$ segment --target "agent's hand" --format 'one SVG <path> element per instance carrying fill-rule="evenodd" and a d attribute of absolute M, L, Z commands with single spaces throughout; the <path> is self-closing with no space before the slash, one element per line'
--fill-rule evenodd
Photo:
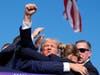
<path fill-rule="evenodd" d="M 87 69 L 82 65 L 84 64 L 76 64 L 70 63 L 70 67 L 73 71 L 78 72 L 82 75 L 88 75 L 88 73 Z"/>
<path fill-rule="evenodd" d="M 38 49 L 41 44 L 42 41 L 44 37 L 44 35 L 40 35 L 36 40 L 34 46 L 35 44 L 35 48 Z"/>
<path fill-rule="evenodd" d="M 32 38 L 36 38 L 39 34 L 39 33 L 45 29 L 44 27 L 39 27 L 35 29 L 31 34 Z"/>

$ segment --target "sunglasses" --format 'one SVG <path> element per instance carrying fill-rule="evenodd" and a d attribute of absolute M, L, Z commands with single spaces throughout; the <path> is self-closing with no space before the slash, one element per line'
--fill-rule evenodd
<path fill-rule="evenodd" d="M 86 52 L 84 51 L 89 51 L 89 49 L 81 48 L 77 49 L 82 53 Z"/>

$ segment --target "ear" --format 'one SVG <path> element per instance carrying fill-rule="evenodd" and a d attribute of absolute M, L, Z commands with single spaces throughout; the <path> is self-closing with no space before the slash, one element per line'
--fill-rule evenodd
<path fill-rule="evenodd" d="M 92 56 L 92 51 L 90 50 L 88 54 L 90 58 L 91 54 Z"/>

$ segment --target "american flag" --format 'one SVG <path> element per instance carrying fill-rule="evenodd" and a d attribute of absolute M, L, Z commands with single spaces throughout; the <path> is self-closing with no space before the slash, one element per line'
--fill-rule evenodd
<path fill-rule="evenodd" d="M 79 14 L 78 8 L 76 4 L 76 0 L 64 0 L 64 15 L 67 20 L 69 20 L 70 23 L 74 30 L 74 32 L 81 32 L 82 30 L 82 26 L 80 12 Z"/>

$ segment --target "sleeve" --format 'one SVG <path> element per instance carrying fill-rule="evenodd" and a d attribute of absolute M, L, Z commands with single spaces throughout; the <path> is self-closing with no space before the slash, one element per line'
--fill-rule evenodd
<path fill-rule="evenodd" d="M 25 29 L 31 28 L 32 22 L 25 22 L 23 21 L 22 29 L 24 30 Z"/>
<path fill-rule="evenodd" d="M 21 70 L 25 72 L 36 73 L 50 74 L 62 74 L 63 72 L 63 64 L 60 62 L 53 62 L 47 61 L 49 62 L 39 61 L 29 61 L 25 64 L 24 62 L 24 65 L 20 67 Z"/>
<path fill-rule="evenodd" d="M 71 71 L 70 70 L 70 66 L 68 62 L 64 62 L 63 65 L 64 65 L 63 70 L 65 72 Z"/>
<path fill-rule="evenodd" d="M 20 34 L 21 40 L 20 41 L 20 45 L 25 48 L 30 48 L 34 49 L 34 45 L 31 38 L 31 28 L 23 30 L 22 31 L 22 27 L 20 27 Z"/>
<path fill-rule="evenodd" d="M 38 52 L 30 48 L 21 48 L 20 53 L 21 57 L 25 58 L 26 59 L 36 60 L 43 61 L 49 61 L 50 60 L 49 57 L 46 56 L 41 54 Z"/>
<path fill-rule="evenodd" d="M 25 65 L 25 62 L 24 65 L 20 67 L 21 70 L 25 72 L 36 73 L 50 74 L 60 74 L 67 73 L 65 74 L 69 73 L 68 74 L 70 73 L 66 71 L 67 72 L 64 72 L 63 67 L 64 66 L 62 62 L 57 62 L 53 61 L 55 62 L 51 61 L 46 62 L 48 61 L 30 61 L 32 60 L 28 61 Z"/>

